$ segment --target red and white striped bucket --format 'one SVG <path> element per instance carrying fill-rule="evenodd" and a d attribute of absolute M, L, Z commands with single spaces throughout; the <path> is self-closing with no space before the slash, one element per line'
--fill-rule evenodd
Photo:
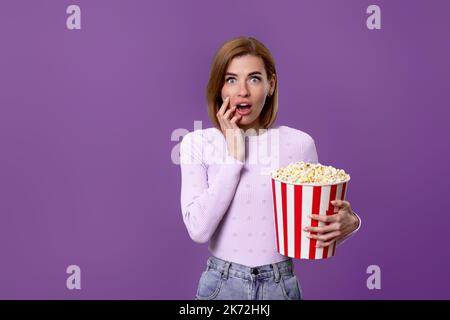
<path fill-rule="evenodd" d="M 283 182 L 272 178 L 272 184 L 276 238 L 276 243 L 277 251 L 281 254 L 292 258 L 313 260 L 320 259 L 325 259 L 335 255 L 336 249 L 335 242 L 324 248 L 316 248 L 317 239 L 311 239 L 307 238 L 308 232 L 302 231 L 305 226 L 315 227 L 320 226 L 325 226 L 324 222 L 319 221 L 308 218 L 309 214 L 328 215 L 335 214 L 331 201 L 339 199 L 344 201 L 348 185 L 349 180 L 339 183 L 330 185 L 306 184 L 296 185 Z M 311 234 L 317 234 L 312 231 Z"/>

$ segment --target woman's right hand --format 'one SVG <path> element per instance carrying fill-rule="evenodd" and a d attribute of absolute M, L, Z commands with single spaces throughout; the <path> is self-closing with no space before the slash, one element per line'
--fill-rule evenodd
<path fill-rule="evenodd" d="M 234 111 L 236 111 L 236 107 L 234 106 L 230 108 L 229 105 L 230 100 L 227 96 L 222 105 L 216 115 L 221 126 L 221 130 L 225 137 L 229 154 L 236 159 L 242 162 L 246 161 L 245 160 L 245 142 L 244 133 L 242 129 L 237 126 L 236 122 L 243 117 Z"/>

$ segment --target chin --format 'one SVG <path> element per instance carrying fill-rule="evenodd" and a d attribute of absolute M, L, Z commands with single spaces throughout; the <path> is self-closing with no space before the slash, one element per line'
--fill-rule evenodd
<path fill-rule="evenodd" d="M 246 117 L 242 118 L 238 121 L 239 124 L 243 124 L 247 125 L 252 123 L 256 120 L 254 119 L 249 119 Z"/>

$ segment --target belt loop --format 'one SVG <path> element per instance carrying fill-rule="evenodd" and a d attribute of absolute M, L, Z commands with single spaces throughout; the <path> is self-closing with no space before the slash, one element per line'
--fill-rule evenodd
<path fill-rule="evenodd" d="M 231 264 L 230 262 L 226 262 L 226 265 L 225 263 L 224 268 L 222 272 L 222 279 L 227 280 L 228 278 L 229 269 Z"/>
<path fill-rule="evenodd" d="M 274 278 L 276 283 L 278 283 L 280 280 L 280 274 L 279 269 L 276 263 L 274 264 L 272 264 L 272 265 L 274 272 Z"/>

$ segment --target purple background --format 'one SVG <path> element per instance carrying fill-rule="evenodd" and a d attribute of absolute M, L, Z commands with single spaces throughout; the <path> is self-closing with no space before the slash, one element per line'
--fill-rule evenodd
<path fill-rule="evenodd" d="M 320 162 L 344 168 L 352 175 L 347 198 L 363 220 L 360 232 L 338 249 L 337 256 L 327 261 L 295 261 L 305 299 L 415 299 L 450 298 L 449 212 L 447 200 L 450 156 L 448 149 L 450 105 L 448 96 L 450 79 L 449 1 L 316 1 L 173 1 L 76 1 L 46 0 L 35 1 L 1 0 L 0 11 L 0 298 L 115 299 L 192 299 L 209 253 L 206 246 L 192 242 L 182 221 L 180 205 L 180 168 L 171 162 L 171 151 L 179 142 L 170 140 L 172 131 L 180 127 L 192 131 L 194 120 L 203 120 L 203 128 L 212 126 L 206 112 L 205 91 L 212 56 L 225 41 L 240 35 L 255 36 L 269 47 L 277 63 L 280 108 L 277 123 L 304 130 L 315 138 Z M 67 31 L 65 10 L 70 3 L 82 7 L 82 30 Z M 366 29 L 366 8 L 373 3 L 381 7 L 382 30 Z M 81 266 L 81 290 L 66 289 L 66 267 L 72 264 Z M 381 290 L 366 289 L 366 268 L 373 264 L 381 266 Z"/>

